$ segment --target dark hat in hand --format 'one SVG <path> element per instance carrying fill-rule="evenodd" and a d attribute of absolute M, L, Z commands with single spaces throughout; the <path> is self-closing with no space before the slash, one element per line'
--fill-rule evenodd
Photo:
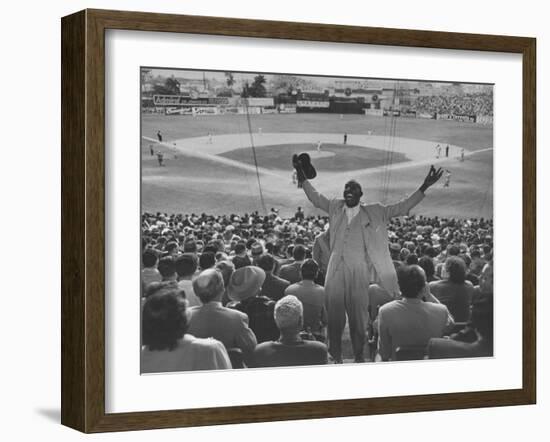
<path fill-rule="evenodd" d="M 316 177 L 316 171 L 314 167 L 311 163 L 311 159 L 308 153 L 302 153 L 298 155 L 294 154 L 293 157 L 293 164 L 294 168 L 298 168 L 298 166 L 301 166 L 306 179 L 312 179 Z"/>

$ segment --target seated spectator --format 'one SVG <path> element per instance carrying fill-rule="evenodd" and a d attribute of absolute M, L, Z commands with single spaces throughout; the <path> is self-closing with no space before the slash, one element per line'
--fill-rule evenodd
<path fill-rule="evenodd" d="M 171 256 L 167 256 L 160 259 L 158 265 L 158 270 L 162 278 L 162 281 L 177 281 L 177 275 L 175 265 L 175 259 Z"/>
<path fill-rule="evenodd" d="M 491 261 L 484 266 L 484 267 L 479 278 L 480 284 L 474 288 L 474 292 L 472 300 L 472 305 L 486 298 L 493 298 L 493 262 Z M 451 339 L 463 342 L 472 343 L 479 339 L 472 323 L 471 314 L 470 316 L 470 320 L 466 326 L 461 330 L 451 335 Z"/>
<path fill-rule="evenodd" d="M 439 280 L 439 278 L 435 276 L 435 266 L 433 260 L 433 259 L 428 256 L 422 256 L 419 260 L 418 264 L 424 271 L 426 275 L 426 279 L 428 283 Z"/>
<path fill-rule="evenodd" d="M 279 264 L 279 267 L 281 268 L 285 265 L 292 263 L 294 261 L 293 257 L 294 245 L 292 244 L 288 244 L 282 255 L 278 260 Z M 279 270 L 278 275 L 280 276 L 280 268 Z"/>
<path fill-rule="evenodd" d="M 461 253 L 459 256 L 464 262 L 466 266 L 466 271 L 465 280 L 469 281 L 471 282 L 473 286 L 477 286 L 479 283 L 479 277 L 470 270 L 470 268 L 472 261 L 471 257 L 466 253 Z"/>
<path fill-rule="evenodd" d="M 426 283 L 425 274 L 421 267 L 417 265 L 401 267 L 398 272 L 398 281 L 403 299 L 388 302 L 380 308 L 378 316 L 378 334 L 379 338 L 378 351 L 383 361 L 396 359 L 396 349 L 400 347 L 413 346 L 426 346 L 431 338 L 440 337 L 454 324 L 446 306 L 430 302 L 423 302 L 420 298 L 423 294 Z"/>
<path fill-rule="evenodd" d="M 440 281 L 435 281 L 430 283 L 430 292 L 443 304 L 447 306 L 455 321 L 460 322 L 465 322 L 469 320 L 470 308 L 474 288 L 471 282 L 465 280 L 466 274 L 466 266 L 463 260 L 456 256 L 450 256 L 445 262 L 445 270 L 446 278 Z"/>
<path fill-rule="evenodd" d="M 194 336 L 203 338 L 212 337 L 222 342 L 227 349 L 238 348 L 242 350 L 245 355 L 251 353 L 257 343 L 254 333 L 248 326 L 248 316 L 238 311 L 221 306 L 221 299 L 224 292 L 224 286 L 221 273 L 214 269 L 209 269 L 200 273 L 193 281 L 193 288 L 203 305 L 199 307 L 194 307 L 190 309 L 189 327 L 188 332 Z"/>
<path fill-rule="evenodd" d="M 301 280 L 301 266 L 305 259 L 306 253 L 306 249 L 303 245 L 297 244 L 293 250 L 293 256 L 294 262 L 282 266 L 280 271 L 279 276 L 293 284 Z"/>
<path fill-rule="evenodd" d="M 428 345 L 428 356 L 430 359 L 451 358 L 476 357 L 487 357 L 493 355 L 493 295 L 488 295 L 475 301 L 472 305 L 471 321 L 470 324 L 475 333 L 475 340 L 472 342 L 464 342 L 452 339 L 437 338 L 431 339 Z"/>
<path fill-rule="evenodd" d="M 308 259 L 301 265 L 301 271 L 302 281 L 290 285 L 285 291 L 285 295 L 293 295 L 302 303 L 303 309 L 303 326 L 305 330 L 313 334 L 318 339 L 325 341 L 325 328 L 328 322 L 328 318 L 325 306 L 325 293 L 324 288 L 314 282 L 319 268 L 316 262 L 312 259 Z"/>
<path fill-rule="evenodd" d="M 330 256 L 330 234 L 328 229 L 315 238 L 312 253 L 312 258 L 318 263 L 319 267 L 319 271 L 317 279 L 317 283 L 324 285 L 324 280 L 328 267 L 328 263 Z"/>
<path fill-rule="evenodd" d="M 271 254 L 264 254 L 257 261 L 259 267 L 264 270 L 266 276 L 261 289 L 260 295 L 265 296 L 275 301 L 281 299 L 284 295 L 284 291 L 290 284 L 289 282 L 275 275 L 274 273 L 276 266 L 276 261 Z"/>
<path fill-rule="evenodd" d="M 202 253 L 202 254 L 207 253 L 212 253 L 214 256 L 215 258 L 215 254 L 218 253 L 217 244 L 211 241 L 209 241 L 207 245 L 203 248 Z"/>
<path fill-rule="evenodd" d="M 275 261 L 275 265 L 272 273 L 277 276 L 279 273 L 282 263 L 281 265 L 282 256 L 280 256 L 280 244 L 271 242 L 267 242 L 265 246 L 266 250 L 266 253 L 272 255 Z"/>
<path fill-rule="evenodd" d="M 471 273 L 479 277 L 481 273 L 487 262 L 483 259 L 481 257 L 481 251 L 477 248 L 472 251 L 470 255 L 472 260 L 469 267 L 470 273 Z"/>
<path fill-rule="evenodd" d="M 386 290 L 377 284 L 370 284 L 369 286 L 368 293 L 370 316 L 373 321 L 377 318 L 380 307 L 385 304 L 394 300 L 394 297 Z"/>
<path fill-rule="evenodd" d="M 257 242 L 252 244 L 250 248 L 252 260 L 252 265 L 257 266 L 257 261 L 264 253 L 264 249 L 261 243 Z"/>
<path fill-rule="evenodd" d="M 223 260 L 216 263 L 215 268 L 217 270 L 221 273 L 223 279 L 224 287 L 224 293 L 222 297 L 222 305 L 227 305 L 230 300 L 227 294 L 227 288 L 228 288 L 231 276 L 235 270 L 235 266 L 231 261 L 227 260 Z"/>
<path fill-rule="evenodd" d="M 232 260 L 233 263 L 236 270 L 244 267 L 252 265 L 252 262 L 248 256 L 243 257 L 239 256 L 234 256 Z"/>
<path fill-rule="evenodd" d="M 400 252 L 399 258 L 401 262 L 406 263 L 407 258 L 408 258 L 411 253 L 409 249 L 407 248 L 402 248 Z"/>
<path fill-rule="evenodd" d="M 455 245 L 449 244 L 446 249 L 447 250 L 442 250 L 438 260 L 439 261 L 436 267 L 436 271 L 435 273 L 438 278 L 443 279 L 448 279 L 448 273 L 445 266 L 446 259 L 450 257 L 455 257 L 459 255 L 460 249 Z"/>
<path fill-rule="evenodd" d="M 179 289 L 184 291 L 188 304 L 188 308 L 201 305 L 200 301 L 193 289 L 192 279 L 197 269 L 197 260 L 196 255 L 187 253 L 176 258 L 175 265 Z"/>
<path fill-rule="evenodd" d="M 394 267 L 396 270 L 403 265 L 403 263 L 400 259 L 400 254 L 401 248 L 399 244 L 397 243 L 390 243 L 389 247 L 390 251 L 390 254 Z"/>
<path fill-rule="evenodd" d="M 252 265 L 252 263 L 246 252 L 246 243 L 238 242 L 235 247 L 235 255 L 232 260 L 236 270 L 243 267 Z"/>
<path fill-rule="evenodd" d="M 178 284 L 177 281 L 161 281 L 159 282 L 154 282 L 148 285 L 143 297 L 147 298 L 161 291 L 165 291 L 169 289 L 172 290 L 177 290 L 179 296 L 186 297 L 186 294 L 182 290 L 178 288 Z"/>
<path fill-rule="evenodd" d="M 250 327 L 253 331 L 259 343 L 278 338 L 278 331 L 274 321 L 273 312 L 275 302 L 269 298 L 259 295 L 265 278 L 265 273 L 261 268 L 253 266 L 248 266 L 235 270 L 231 277 L 227 293 L 229 297 L 233 302 L 228 303 L 228 307 L 232 308 L 244 313 L 248 316 Z"/>
<path fill-rule="evenodd" d="M 483 297 L 488 295 L 493 296 L 493 261 L 489 261 L 484 267 L 480 275 L 479 280 L 479 286 L 475 287 L 474 294 L 474 298 L 478 298 Z"/>
<path fill-rule="evenodd" d="M 143 307 L 147 299 L 148 298 L 161 291 L 174 290 L 178 291 L 178 295 L 185 297 L 185 293 L 179 289 L 176 281 L 162 281 L 160 282 L 153 282 L 149 284 L 145 290 L 141 299 L 141 307 Z"/>
<path fill-rule="evenodd" d="M 184 297 L 179 294 L 177 288 L 158 292 L 147 298 L 143 308 L 142 323 L 141 373 L 150 373 L 182 371 L 228 369 L 232 367 L 226 350 L 222 343 L 212 338 L 203 339 L 197 338 L 188 333 L 188 326 L 186 314 L 186 305 Z"/>
<path fill-rule="evenodd" d="M 211 268 L 215 266 L 216 261 L 215 257 L 215 253 L 214 253 L 210 251 L 204 251 L 200 256 L 199 260 L 199 264 L 201 271 L 203 271 Z"/>
<path fill-rule="evenodd" d="M 178 243 L 174 241 L 171 241 L 166 244 L 164 251 L 165 249 L 165 256 L 170 256 L 174 258 L 179 254 L 178 245 Z"/>
<path fill-rule="evenodd" d="M 142 288 L 145 289 L 150 283 L 155 282 L 159 282 L 163 279 L 157 268 L 158 259 L 156 254 L 152 249 L 148 249 L 143 252 L 142 258 L 143 268 L 141 272 Z"/>
<path fill-rule="evenodd" d="M 215 255 L 215 259 L 216 263 L 220 262 L 221 261 L 228 260 L 229 257 L 228 256 L 225 252 L 217 252 Z"/>
<path fill-rule="evenodd" d="M 195 240 L 193 239 L 189 239 L 184 242 L 183 249 L 183 253 L 197 254 L 197 244 Z"/>
<path fill-rule="evenodd" d="M 276 302 L 274 313 L 275 321 L 280 332 L 280 336 L 277 341 L 265 342 L 258 345 L 253 353 L 250 366 L 255 367 L 267 367 L 313 365 L 320 365 L 328 363 L 328 350 L 325 344 L 320 342 L 303 340 L 300 336 L 300 332 L 303 327 L 303 310 L 302 305 L 296 297 L 290 295 L 283 298 Z"/>

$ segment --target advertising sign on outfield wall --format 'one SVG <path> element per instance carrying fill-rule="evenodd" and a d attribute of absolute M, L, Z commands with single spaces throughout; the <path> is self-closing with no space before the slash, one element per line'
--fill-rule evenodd
<path fill-rule="evenodd" d="M 383 110 L 381 109 L 364 109 L 365 115 L 379 116 L 383 116 Z"/>
<path fill-rule="evenodd" d="M 458 114 L 448 114 L 438 113 L 436 117 L 439 120 L 453 120 L 465 122 L 476 122 L 476 115 Z"/>
<path fill-rule="evenodd" d="M 268 98 L 263 98 L 251 97 L 246 99 L 248 106 L 273 106 L 274 102 L 272 97 Z"/>
<path fill-rule="evenodd" d="M 296 104 L 298 106 L 296 107 L 310 108 L 324 108 L 328 109 L 330 104 L 329 101 L 322 101 L 302 100 L 297 100 Z"/>
<path fill-rule="evenodd" d="M 296 105 L 290 104 L 281 104 L 283 103 L 279 104 L 279 113 L 290 114 L 295 114 L 296 112 Z"/>

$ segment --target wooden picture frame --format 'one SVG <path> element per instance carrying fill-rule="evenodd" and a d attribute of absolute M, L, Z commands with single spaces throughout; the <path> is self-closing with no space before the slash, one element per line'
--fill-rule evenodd
<path fill-rule="evenodd" d="M 85 10 L 62 18 L 62 319 L 62 424 L 84 432 L 97 432 L 300 419 L 530 404 L 536 401 L 536 130 L 536 40 L 532 38 L 317 24 L 99 10 Z M 523 76 L 523 318 L 523 380 L 521 389 L 504 390 L 275 404 L 109 414 L 105 412 L 105 141 L 105 33 L 106 29 L 114 29 L 316 41 L 514 53 L 522 54 Z"/>

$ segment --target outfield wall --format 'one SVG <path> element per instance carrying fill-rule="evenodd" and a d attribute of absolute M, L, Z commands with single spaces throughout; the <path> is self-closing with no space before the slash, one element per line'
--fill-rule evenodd
<path fill-rule="evenodd" d="M 377 116 L 422 119 L 448 120 L 488 125 L 493 124 L 493 116 L 468 114 L 423 113 L 410 110 L 390 109 L 381 109 L 363 108 L 361 103 L 341 102 L 337 101 L 331 102 L 318 102 L 301 100 L 294 104 L 283 104 L 273 105 L 273 100 L 262 101 L 266 105 L 257 105 L 261 102 L 250 101 L 248 105 L 237 105 L 203 104 L 167 105 L 142 108 L 142 113 L 152 113 L 168 115 L 197 116 L 207 115 L 212 116 L 230 114 L 249 115 L 271 114 L 318 113 L 347 114 L 363 114 L 367 116 Z"/>

